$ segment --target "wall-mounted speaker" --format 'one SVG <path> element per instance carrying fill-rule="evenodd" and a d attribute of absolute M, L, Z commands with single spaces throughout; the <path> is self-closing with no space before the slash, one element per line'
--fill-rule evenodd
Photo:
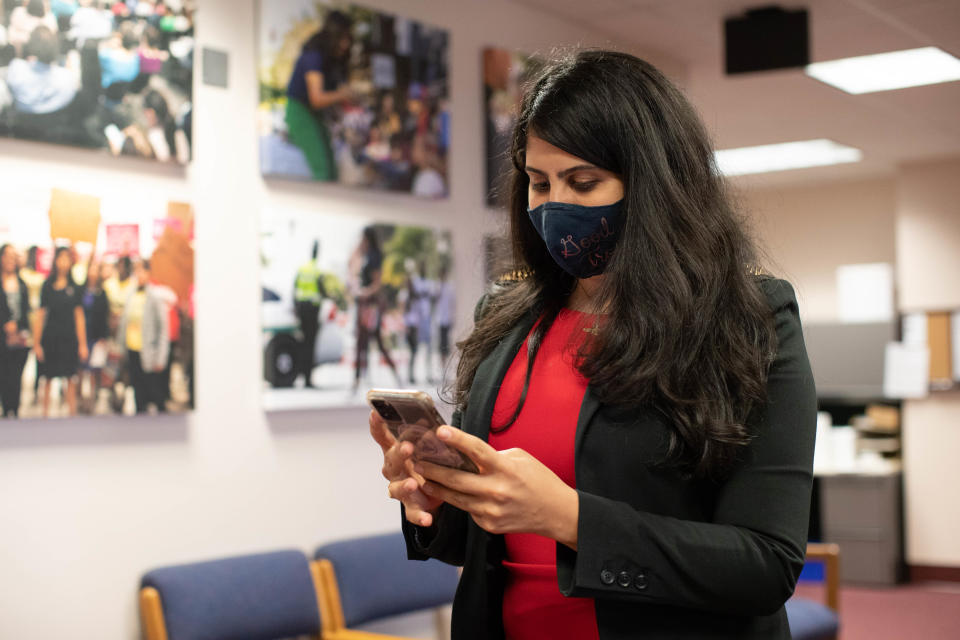
<path fill-rule="evenodd" d="M 787 10 L 777 6 L 770 6 L 747 10 L 744 15 L 727 18 L 724 22 L 725 34 L 725 65 L 727 74 L 731 74 L 778 69 L 802 67 L 809 64 L 809 46 L 808 13 L 807 9 Z"/>

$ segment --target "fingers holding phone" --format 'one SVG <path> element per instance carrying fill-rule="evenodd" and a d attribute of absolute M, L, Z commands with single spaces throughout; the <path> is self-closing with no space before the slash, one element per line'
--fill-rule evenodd
<path fill-rule="evenodd" d="M 404 506 L 405 517 L 410 522 L 419 526 L 428 527 L 432 526 L 437 512 L 442 504 L 443 500 L 426 495 L 421 488 L 423 480 L 418 481 L 415 477 L 408 477 L 399 481 L 391 482 L 388 489 L 391 497 L 401 502 Z"/>
<path fill-rule="evenodd" d="M 389 482 L 388 489 L 390 497 L 403 503 L 406 519 L 412 523 L 422 526 L 431 526 L 436 513 L 443 500 L 429 497 L 420 490 L 425 481 L 423 477 L 413 471 L 413 461 L 414 445 L 410 442 L 399 442 L 389 430 L 387 424 L 376 411 L 372 411 L 369 420 L 371 435 L 383 451 L 384 460 L 382 470 L 383 475 Z"/>
<path fill-rule="evenodd" d="M 382 473 L 385 478 L 391 482 L 409 477 L 414 477 L 419 481 L 423 481 L 413 470 L 412 457 L 414 453 L 414 444 L 398 440 L 387 424 L 376 411 L 372 411 L 369 418 L 370 430 L 372 436 L 381 448 L 384 458 Z"/>
<path fill-rule="evenodd" d="M 375 411 L 371 411 L 369 418 L 370 434 L 381 448 L 384 456 L 384 463 L 382 473 L 387 480 L 398 480 L 403 467 L 401 453 L 397 440 L 389 430 L 385 421 Z"/>

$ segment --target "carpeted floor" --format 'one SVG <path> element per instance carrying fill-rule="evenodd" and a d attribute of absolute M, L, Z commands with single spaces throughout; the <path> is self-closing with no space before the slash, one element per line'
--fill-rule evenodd
<path fill-rule="evenodd" d="M 887 588 L 841 587 L 840 602 L 841 631 L 838 640 L 960 640 L 960 583 L 938 583 L 930 582 L 901 585 Z M 794 595 L 822 601 L 822 588 L 815 583 L 800 582 Z"/>

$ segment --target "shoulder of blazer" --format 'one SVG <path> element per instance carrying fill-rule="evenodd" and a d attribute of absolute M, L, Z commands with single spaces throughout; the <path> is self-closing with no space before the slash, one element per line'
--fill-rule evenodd
<path fill-rule="evenodd" d="M 788 281 L 776 278 L 769 275 L 764 274 L 754 276 L 757 285 L 764 295 L 770 308 L 775 312 L 784 307 L 791 305 L 796 306 L 797 302 L 794 288 Z"/>
<path fill-rule="evenodd" d="M 500 276 L 490 284 L 487 290 L 481 297 L 475 307 L 474 314 L 474 322 L 477 323 L 484 316 L 490 301 L 497 296 L 508 290 L 521 281 L 530 276 L 529 272 L 517 270 Z"/>

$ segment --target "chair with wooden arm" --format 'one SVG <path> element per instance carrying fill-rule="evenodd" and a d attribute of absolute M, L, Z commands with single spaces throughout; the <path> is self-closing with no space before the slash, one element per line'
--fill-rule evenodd
<path fill-rule="evenodd" d="M 786 611 L 793 640 L 836 640 L 839 628 L 839 546 L 835 544 L 808 543 L 806 556 L 809 561 L 822 562 L 824 566 L 824 596 L 825 604 L 796 596 L 786 602 Z"/>
<path fill-rule="evenodd" d="M 314 564 L 319 574 L 325 601 L 321 604 L 324 623 L 323 640 L 363 640 L 362 632 L 354 630 L 359 625 L 406 613 L 437 608 L 452 603 L 459 579 L 458 569 L 435 560 L 413 561 L 407 559 L 406 547 L 402 534 L 398 532 L 340 541 L 325 545 L 316 550 Z M 438 631 L 442 628 L 438 615 Z M 385 637 L 365 634 L 369 637 Z"/>
<path fill-rule="evenodd" d="M 196 638 L 229 638 L 233 640 L 268 640 L 283 637 L 306 636 L 314 640 L 321 640 L 320 602 L 322 598 L 315 581 L 317 577 L 304 553 L 298 549 L 232 557 L 203 562 L 163 567 L 148 572 L 142 577 L 139 598 L 139 606 L 145 640 L 180 640 Z"/>

